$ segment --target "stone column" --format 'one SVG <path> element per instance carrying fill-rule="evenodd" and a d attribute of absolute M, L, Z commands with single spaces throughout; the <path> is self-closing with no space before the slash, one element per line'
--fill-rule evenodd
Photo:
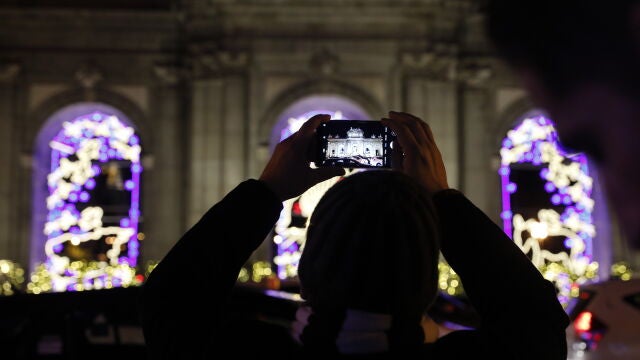
<path fill-rule="evenodd" d="M 16 110 L 16 78 L 20 71 L 20 65 L 11 63 L 0 64 L 0 170 L 0 224 L 0 259 L 7 259 L 20 262 L 23 267 L 27 266 L 24 259 L 19 242 L 15 220 L 17 208 L 14 184 L 15 170 L 19 161 L 20 149 L 14 141 L 17 136 L 14 130 Z M 27 238 L 21 240 L 27 242 Z"/>
<path fill-rule="evenodd" d="M 463 61 L 458 68 L 456 77 L 458 81 L 460 101 L 460 120 L 459 125 L 461 161 L 460 176 L 460 188 L 474 204 L 490 215 L 491 197 L 501 197 L 500 190 L 491 188 L 490 177 L 497 176 L 497 172 L 493 172 L 491 154 L 499 149 L 490 149 L 493 138 L 488 132 L 489 117 L 491 113 L 488 109 L 488 90 L 486 86 L 492 75 L 492 70 L 490 65 L 467 61 Z"/>
<path fill-rule="evenodd" d="M 455 64 L 455 57 L 439 55 L 434 53 L 420 53 L 416 54 L 404 54 L 402 58 L 404 90 L 404 103 L 403 110 L 422 118 L 430 125 L 446 166 L 449 185 L 456 188 L 459 186 L 459 174 L 458 123 L 457 86 L 456 82 L 451 80 L 450 74 Z"/>
<path fill-rule="evenodd" d="M 248 111 L 246 76 L 246 55 L 217 52 L 219 53 L 200 55 L 199 60 L 203 66 L 192 85 L 192 111 L 190 128 L 186 137 L 190 164 L 188 188 L 188 208 L 187 227 L 193 224 L 213 205 L 242 181 L 246 180 L 248 165 L 247 159 Z"/>
<path fill-rule="evenodd" d="M 187 170 L 184 139 L 189 123 L 184 110 L 184 72 L 182 68 L 171 65 L 157 65 L 153 69 L 157 80 L 150 90 L 152 106 L 149 110 L 150 123 L 154 124 L 151 132 L 153 136 L 148 144 L 142 144 L 145 155 L 142 160 L 144 165 L 143 200 L 144 219 L 143 230 L 146 236 L 142 249 L 142 261 L 160 260 L 181 236 L 184 230 L 185 208 L 185 193 L 183 180 Z"/>

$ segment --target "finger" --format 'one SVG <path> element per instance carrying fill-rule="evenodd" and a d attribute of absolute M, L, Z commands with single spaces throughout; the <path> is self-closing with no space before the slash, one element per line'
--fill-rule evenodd
<path fill-rule="evenodd" d="M 304 137 L 311 136 L 319 125 L 323 122 L 330 121 L 330 115 L 326 114 L 319 114 L 312 117 L 304 123 L 298 131 L 299 135 Z"/>
<path fill-rule="evenodd" d="M 433 134 L 429 125 L 425 122 L 421 122 L 421 125 L 427 137 L 428 141 L 428 148 L 430 149 L 431 157 L 432 155 L 432 160 L 436 160 L 437 158 L 441 159 L 441 155 L 438 147 L 435 141 Z"/>
<path fill-rule="evenodd" d="M 430 127 L 426 122 L 422 121 L 420 123 L 430 143 L 436 145 L 432 131 Z"/>
<path fill-rule="evenodd" d="M 392 119 L 404 122 L 411 130 L 416 140 L 419 145 L 423 145 L 428 142 L 427 134 L 425 134 L 424 130 L 420 124 L 424 122 L 422 120 L 412 115 L 405 113 L 390 111 L 389 115 Z"/>
<path fill-rule="evenodd" d="M 413 119 L 422 121 L 422 120 L 414 115 L 411 114 L 406 112 L 390 111 L 390 113 L 393 113 L 408 117 Z"/>
<path fill-rule="evenodd" d="M 401 147 L 406 151 L 410 151 L 409 149 L 417 148 L 418 144 L 414 136 L 409 128 L 403 121 L 395 119 L 393 120 L 384 117 L 381 121 L 384 125 L 389 127 L 396 135 L 398 141 Z"/>

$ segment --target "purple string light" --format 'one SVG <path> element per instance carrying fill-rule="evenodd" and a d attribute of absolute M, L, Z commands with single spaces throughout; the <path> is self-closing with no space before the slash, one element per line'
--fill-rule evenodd
<path fill-rule="evenodd" d="M 125 158 L 125 154 L 110 144 L 118 139 L 96 135 L 89 127 L 79 130 L 79 135 L 67 135 L 66 130 L 62 129 L 54 138 L 52 142 L 51 161 L 51 172 L 54 173 L 60 166 L 62 158 L 68 158 L 70 149 L 77 152 L 84 142 L 90 139 L 98 139 L 102 145 L 99 150 L 98 159 L 92 159 L 103 163 L 113 160 L 120 160 Z M 131 199 L 128 218 L 123 218 L 120 223 L 121 228 L 133 228 L 133 233 L 127 245 L 128 252 L 119 258 L 118 262 L 132 266 L 136 266 L 140 245 L 137 238 L 140 213 L 139 207 L 140 175 L 143 170 L 137 158 L 131 164 L 132 179 L 125 181 L 125 188 L 131 193 Z M 79 220 L 80 212 L 76 207 L 78 201 L 85 203 L 90 201 L 91 197 L 90 191 L 95 189 L 97 184 L 95 178 L 101 174 L 101 166 L 95 163 L 90 167 L 94 177 L 88 178 L 84 184 L 74 184 L 66 200 L 62 199 L 47 215 L 48 221 L 52 222 L 58 220 L 62 215 L 61 209 L 68 211 Z M 79 126 L 92 122 L 113 121 L 110 126 L 122 127 L 126 126 L 115 117 L 98 112 L 79 117 L 69 122 L 70 126 Z M 125 142 L 134 147 L 140 143 L 137 135 L 133 135 Z M 76 234 L 85 233 L 79 227 L 73 226 L 67 231 Z M 58 237 L 65 232 L 53 231 L 48 236 L 48 240 Z M 49 183 L 49 194 L 53 196 L 57 189 L 55 183 Z M 61 253 L 63 249 L 63 244 L 58 244 L 54 246 L 54 253 Z M 118 287 L 122 279 L 113 279 L 113 285 Z M 75 276 L 68 268 L 64 275 L 70 277 Z M 52 265 L 52 258 L 47 258 L 44 264 Z M 74 286 L 68 286 L 69 291 L 75 290 Z"/>

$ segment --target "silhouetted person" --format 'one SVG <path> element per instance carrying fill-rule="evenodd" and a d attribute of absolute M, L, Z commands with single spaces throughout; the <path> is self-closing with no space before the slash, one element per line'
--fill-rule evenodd
<path fill-rule="evenodd" d="M 488 33 L 501 56 L 511 65 L 536 104 L 547 111 L 556 124 L 561 142 L 568 147 L 584 152 L 597 163 L 609 197 L 630 244 L 640 250 L 640 142 L 638 138 L 640 131 L 640 0 L 634 0 L 489 0 L 488 13 Z"/>
<path fill-rule="evenodd" d="M 280 359 L 335 358 L 375 359 L 566 359 L 565 329 L 568 320 L 553 287 L 503 231 L 459 192 L 449 188 L 442 158 L 427 124 L 412 115 L 392 112 L 389 119 L 382 120 L 398 135 L 399 148 L 404 154 L 395 170 L 370 170 L 351 175 L 338 182 L 324 194 L 310 218 L 307 238 L 299 266 L 301 294 L 306 301 L 291 324 L 276 324 L 247 328 L 243 342 L 228 342 L 228 298 L 241 267 L 264 239 L 278 219 L 283 201 L 299 195 L 318 182 L 343 173 L 342 169 L 327 168 L 311 169 L 306 157 L 316 128 L 330 117 L 325 115 L 314 116 L 296 133 L 279 144 L 259 180 L 246 180 L 209 210 L 197 224 L 187 232 L 153 271 L 144 286 L 142 304 L 145 337 L 152 359 L 193 359 L 214 358 L 230 351 L 233 356 L 242 359 L 252 356 L 276 357 Z M 480 326 L 472 330 L 461 330 L 428 339 L 424 316 L 438 293 L 438 264 L 440 252 L 460 276 L 467 295 L 482 318 Z M 262 338 L 269 338 L 268 343 L 257 346 Z"/>

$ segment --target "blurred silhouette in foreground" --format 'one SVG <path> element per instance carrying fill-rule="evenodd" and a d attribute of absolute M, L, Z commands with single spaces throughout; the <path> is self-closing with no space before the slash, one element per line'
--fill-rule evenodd
<path fill-rule="evenodd" d="M 561 142 L 569 148 L 584 152 L 597 164 L 611 202 L 630 245 L 640 250 L 640 167 L 638 161 L 640 154 L 640 142 L 637 138 L 640 131 L 640 0 L 603 1 L 599 0 L 488 0 L 488 33 L 499 53 L 513 68 L 536 105 L 547 111 L 557 125 L 557 129 Z"/>

